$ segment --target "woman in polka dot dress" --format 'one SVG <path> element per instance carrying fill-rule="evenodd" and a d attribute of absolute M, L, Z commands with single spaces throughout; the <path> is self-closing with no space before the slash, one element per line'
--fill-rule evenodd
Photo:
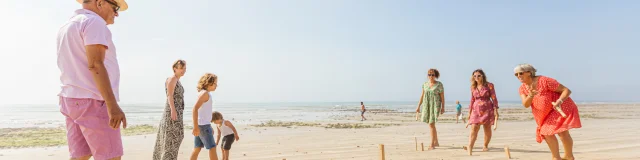
<path fill-rule="evenodd" d="M 536 75 L 536 70 L 531 64 L 520 64 L 514 68 L 515 75 L 522 84 L 519 89 L 519 93 L 521 97 L 523 106 L 532 108 L 532 113 L 537 124 L 536 135 L 536 140 L 539 144 L 544 139 L 548 145 L 554 160 L 566 159 L 573 160 L 574 158 L 572 150 L 573 146 L 573 141 L 568 130 L 575 128 L 581 128 L 581 124 L 577 106 L 569 96 L 571 92 L 570 90 L 552 78 Z M 564 158 L 561 158 L 559 152 L 559 146 L 556 133 L 562 142 L 565 151 Z"/>

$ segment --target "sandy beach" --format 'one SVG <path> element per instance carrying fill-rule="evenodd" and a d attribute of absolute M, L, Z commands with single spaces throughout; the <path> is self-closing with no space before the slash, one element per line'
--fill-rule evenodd
<path fill-rule="evenodd" d="M 501 109 L 501 119 L 498 130 L 494 131 L 488 152 L 481 152 L 483 132 L 479 133 L 473 156 L 469 156 L 461 147 L 467 144 L 469 131 L 462 123 L 454 124 L 452 107 L 447 109 L 448 114 L 443 115 L 437 125 L 440 144 L 435 150 L 426 151 L 427 143 L 424 151 L 416 151 L 415 138 L 421 143 L 430 141 L 428 125 L 413 120 L 414 113 L 397 111 L 390 109 L 371 109 L 365 114 L 369 120 L 361 122 L 355 109 L 338 109 L 334 111 L 348 113 L 321 121 L 288 123 L 266 123 L 262 125 L 239 125 L 240 141 L 234 143 L 231 152 L 231 159 L 261 160 L 270 159 L 304 160 L 350 159 L 363 160 L 380 159 L 379 144 L 384 144 L 385 154 L 387 160 L 431 159 L 507 159 L 503 147 L 509 146 L 512 159 L 551 159 L 546 143 L 535 143 L 535 123 L 531 118 L 530 109 L 518 108 L 509 108 Z M 636 124 L 640 115 L 640 105 L 632 104 L 592 104 L 588 105 L 579 105 L 583 128 L 571 130 L 574 141 L 574 153 L 577 159 L 640 159 L 640 140 L 636 135 L 640 127 Z M 39 147 L 4 149 L 0 150 L 0 160 L 33 159 L 68 159 L 67 146 L 55 146 L 53 147 Z M 122 159 L 151 159 L 156 133 L 145 132 L 141 135 L 124 136 L 125 155 Z M 182 144 L 179 159 L 187 159 L 192 151 L 193 139 L 190 130 L 185 130 L 185 138 Z M 205 153 L 201 153 L 199 159 L 209 159 Z"/>

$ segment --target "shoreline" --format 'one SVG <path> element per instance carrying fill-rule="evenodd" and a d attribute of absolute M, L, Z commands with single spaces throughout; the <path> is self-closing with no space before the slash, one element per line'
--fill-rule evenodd
<path fill-rule="evenodd" d="M 270 120 L 252 124 L 243 124 L 237 125 L 239 129 L 252 129 L 257 130 L 261 128 L 290 128 L 294 129 L 304 127 L 314 127 L 328 129 L 353 129 L 384 128 L 396 126 L 403 126 L 410 125 L 415 122 L 415 114 L 411 112 L 404 112 L 393 109 L 380 108 L 372 109 L 368 109 L 365 115 L 370 120 L 364 121 L 359 121 L 359 113 L 358 109 L 345 108 L 341 107 L 333 110 L 340 113 L 327 119 L 319 121 L 290 121 Z M 0 128 L 0 150 L 5 149 L 46 147 L 53 147 L 66 145 L 65 129 L 63 127 L 47 128 L 27 127 L 29 128 Z M 638 119 L 640 116 L 640 108 L 635 105 L 618 105 L 609 104 L 605 105 L 597 105 L 579 106 L 580 118 L 584 120 L 590 119 L 601 120 L 622 119 Z M 501 124 L 507 122 L 533 122 L 533 117 L 529 108 L 500 108 L 501 115 L 500 120 Z M 154 135 L 157 131 L 157 125 L 145 124 L 140 125 L 133 125 L 126 129 L 122 129 L 122 133 L 123 137 L 139 135 Z M 449 108 L 447 113 L 443 115 L 439 118 L 438 123 L 445 124 L 451 124 L 455 123 L 455 117 L 453 108 Z M 190 132 L 191 126 L 185 123 L 185 131 Z M 464 117 L 469 116 L 464 113 Z"/>

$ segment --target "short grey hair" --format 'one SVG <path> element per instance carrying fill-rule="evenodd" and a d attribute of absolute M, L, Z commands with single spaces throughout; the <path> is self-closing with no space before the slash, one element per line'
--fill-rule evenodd
<path fill-rule="evenodd" d="M 537 71 L 531 64 L 523 63 L 518 65 L 514 68 L 514 72 L 530 72 L 532 77 L 536 75 L 536 71 Z"/>

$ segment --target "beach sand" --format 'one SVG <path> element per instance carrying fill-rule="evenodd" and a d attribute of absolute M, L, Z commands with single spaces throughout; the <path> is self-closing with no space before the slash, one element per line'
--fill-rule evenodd
<path fill-rule="evenodd" d="M 551 155 L 545 142 L 538 144 L 535 140 L 535 123 L 531 118 L 530 109 L 501 109 L 501 120 L 497 131 L 493 131 L 493 137 L 490 144 L 490 151 L 482 153 L 483 133 L 481 129 L 476 142 L 473 157 L 461 148 L 468 143 L 469 130 L 461 123 L 455 125 L 454 114 L 444 114 L 437 125 L 440 146 L 433 150 L 426 150 L 430 139 L 428 125 L 414 121 L 414 113 L 404 113 L 391 110 L 379 110 L 371 109 L 365 115 L 370 120 L 361 122 L 356 110 L 343 110 L 340 112 L 354 112 L 352 116 L 342 116 L 327 120 L 313 123 L 320 123 L 320 125 L 279 127 L 236 126 L 241 134 L 240 140 L 234 143 L 231 152 L 231 159 L 262 160 L 295 160 L 300 159 L 309 160 L 352 159 L 363 160 L 380 159 L 379 144 L 384 144 L 386 160 L 437 159 L 507 159 L 504 150 L 505 145 L 510 148 L 512 159 L 550 159 Z M 639 125 L 640 105 L 628 104 L 581 105 L 579 109 L 582 119 L 582 128 L 570 130 L 574 141 L 574 152 L 576 159 L 640 159 L 640 139 L 636 135 L 640 129 Z M 0 149 L 0 160 L 35 159 L 68 159 L 67 145 L 66 146 L 44 147 L 9 149 Z M 152 134 L 128 136 L 123 137 L 125 152 L 123 159 L 151 159 L 156 135 Z M 188 159 L 193 147 L 193 137 L 190 130 L 185 130 L 185 137 L 180 149 L 179 159 Z M 358 124 L 375 126 L 373 124 L 396 124 L 387 126 L 378 125 L 379 128 L 324 128 L 329 125 L 338 123 L 350 125 Z M 418 145 L 425 142 L 425 151 L 416 151 L 414 137 L 418 138 Z M 199 159 L 209 159 L 204 149 L 200 154 Z"/>

